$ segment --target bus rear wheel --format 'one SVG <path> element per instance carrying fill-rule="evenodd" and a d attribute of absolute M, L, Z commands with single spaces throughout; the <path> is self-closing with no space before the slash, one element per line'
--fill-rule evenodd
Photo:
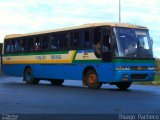
<path fill-rule="evenodd" d="M 51 84 L 56 85 L 58 86 L 63 84 L 64 82 L 64 80 L 51 80 L 51 82 L 50 80 Z"/>
<path fill-rule="evenodd" d="M 34 79 L 33 76 L 32 69 L 31 68 L 27 68 L 24 73 L 24 81 L 28 84 L 38 84 L 39 82 L 39 80 L 38 79 Z"/>
<path fill-rule="evenodd" d="M 120 83 L 116 83 L 116 86 L 121 90 L 126 90 L 130 87 L 132 83 L 130 82 L 118 82 Z"/>
<path fill-rule="evenodd" d="M 87 84 L 88 88 L 95 89 L 99 89 L 102 85 L 102 83 L 100 82 L 98 82 L 98 76 L 95 70 L 89 70 L 86 75 Z"/>

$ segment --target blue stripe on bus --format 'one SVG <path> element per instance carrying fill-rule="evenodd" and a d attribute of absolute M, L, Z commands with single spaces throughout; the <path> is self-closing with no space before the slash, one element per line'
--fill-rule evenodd
<path fill-rule="evenodd" d="M 88 50 L 78 50 L 77 53 L 81 53 L 88 52 L 94 52 L 94 50 L 92 49 Z"/>

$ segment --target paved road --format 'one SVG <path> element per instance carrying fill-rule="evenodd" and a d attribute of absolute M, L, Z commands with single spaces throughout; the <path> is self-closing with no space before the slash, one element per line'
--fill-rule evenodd
<path fill-rule="evenodd" d="M 92 90 L 81 86 L 81 82 L 77 81 L 65 81 L 64 86 L 52 86 L 49 82 L 43 81 L 38 85 L 28 85 L 22 82 L 22 78 L 12 77 L 4 77 L 0 76 L 0 113 L 19 113 L 31 114 L 29 113 L 36 114 L 75 114 L 113 114 L 126 113 L 130 114 L 135 113 L 146 114 L 150 113 L 151 114 L 160 114 L 160 86 L 145 86 L 135 85 L 131 86 L 128 91 L 119 91 L 116 87 L 107 85 L 103 85 L 100 90 Z"/>

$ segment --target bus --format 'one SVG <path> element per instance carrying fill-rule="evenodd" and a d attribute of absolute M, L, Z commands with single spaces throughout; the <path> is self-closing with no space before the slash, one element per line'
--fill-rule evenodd
<path fill-rule="evenodd" d="M 152 46 L 153 42 L 150 38 L 149 31 L 147 27 L 124 23 L 109 23 L 105 22 L 103 23 L 96 23 L 86 24 L 78 26 L 44 31 L 25 34 L 15 34 L 7 35 L 4 40 L 3 53 L 3 72 L 9 75 L 13 76 L 22 77 L 25 82 L 29 84 L 38 84 L 40 80 L 48 80 L 54 85 L 62 85 L 65 80 L 75 80 L 82 81 L 83 85 L 89 88 L 94 89 L 99 89 L 103 84 L 107 83 L 111 85 L 116 85 L 119 89 L 124 90 L 128 89 L 133 82 L 137 82 L 144 81 L 144 82 L 153 81 L 156 73 L 155 66 L 155 59 L 153 56 Z"/>
<path fill-rule="evenodd" d="M 2 62 L 1 63 L 2 60 L 2 48 L 3 44 L 1 42 L 0 44 L 0 76 L 1 74 L 1 68 L 2 64 L 1 66 Z"/>

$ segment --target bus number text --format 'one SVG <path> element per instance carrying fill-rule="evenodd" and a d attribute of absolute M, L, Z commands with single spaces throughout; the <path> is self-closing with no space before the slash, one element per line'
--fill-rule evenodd
<path fill-rule="evenodd" d="M 61 55 L 51 55 L 51 59 L 57 59 L 55 60 L 59 59 L 62 59 Z"/>
<path fill-rule="evenodd" d="M 6 60 L 11 60 L 11 58 L 10 57 L 6 57 Z"/>
<path fill-rule="evenodd" d="M 46 60 L 46 56 L 36 56 L 36 60 Z"/>

